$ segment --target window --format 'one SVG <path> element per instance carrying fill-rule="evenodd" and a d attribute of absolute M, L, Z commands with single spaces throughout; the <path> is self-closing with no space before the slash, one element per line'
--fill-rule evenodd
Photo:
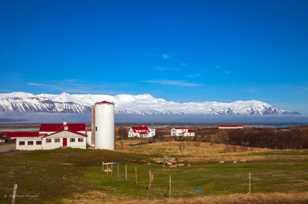
<path fill-rule="evenodd" d="M 78 142 L 83 142 L 84 141 L 83 138 L 78 138 Z"/>
<path fill-rule="evenodd" d="M 50 139 L 46 139 L 46 143 L 51 143 L 53 141 Z"/>
<path fill-rule="evenodd" d="M 55 144 L 56 143 L 59 143 L 61 141 L 59 140 L 61 139 L 58 138 L 54 139 Z"/>
<path fill-rule="evenodd" d="M 36 141 L 36 145 L 41 145 L 42 143 L 42 141 Z"/>
<path fill-rule="evenodd" d="M 33 145 L 35 143 L 32 141 L 28 141 L 28 145 Z"/>
<path fill-rule="evenodd" d="M 21 146 L 25 145 L 25 141 L 19 141 L 19 145 Z"/>
<path fill-rule="evenodd" d="M 75 142 L 75 138 L 70 138 L 70 142 Z"/>

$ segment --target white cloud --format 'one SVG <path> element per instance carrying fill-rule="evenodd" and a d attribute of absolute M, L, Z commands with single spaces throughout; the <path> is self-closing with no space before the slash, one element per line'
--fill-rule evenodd
<path fill-rule="evenodd" d="M 216 64 L 215 69 L 221 72 L 226 75 L 228 75 L 232 74 L 232 71 L 228 69 L 221 67 L 223 66 L 217 65 Z"/>
<path fill-rule="evenodd" d="M 148 80 L 143 82 L 147 83 L 163 85 L 173 86 L 184 87 L 197 87 L 202 86 L 202 84 L 193 82 L 191 82 L 183 80 Z"/>
<path fill-rule="evenodd" d="M 164 53 L 160 56 L 165 60 L 166 60 L 170 58 L 170 55 L 166 53 Z"/>

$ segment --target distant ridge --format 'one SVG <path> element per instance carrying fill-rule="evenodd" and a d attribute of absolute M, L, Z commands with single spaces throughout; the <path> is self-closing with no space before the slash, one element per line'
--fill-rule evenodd
<path fill-rule="evenodd" d="M 89 94 L 70 94 L 66 93 L 56 94 L 34 94 L 22 92 L 14 92 L 10 93 L 4 93 L 0 94 L 0 112 L 14 112 L 35 113 L 39 112 L 44 113 L 86 113 L 90 111 L 91 105 L 98 101 L 107 100 L 115 102 L 115 110 L 117 114 L 150 115 L 199 115 L 238 116 L 249 116 L 278 115 L 298 115 L 300 113 L 283 110 L 264 102 L 256 100 L 252 100 L 228 102 L 205 101 L 203 102 L 182 102 L 168 101 L 164 99 L 154 97 L 149 94 L 132 95 L 128 94 L 111 95 Z"/>

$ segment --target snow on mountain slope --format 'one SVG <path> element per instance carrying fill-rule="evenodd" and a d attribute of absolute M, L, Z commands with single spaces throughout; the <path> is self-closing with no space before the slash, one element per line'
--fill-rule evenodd
<path fill-rule="evenodd" d="M 14 92 L 10 93 L 4 93 L 0 94 L 0 112 L 33 112 L 66 113 L 82 113 L 90 111 L 91 106 L 96 102 L 103 100 L 107 100 L 115 102 L 115 107 L 116 113 L 147 115 L 166 114 L 182 114 L 215 115 L 277 115 L 287 113 L 289 113 L 262 101 L 253 100 L 241 101 L 236 101 L 228 103 L 224 102 L 211 102 L 207 101 L 203 102 L 178 102 L 170 101 L 160 98 L 156 98 L 148 94 L 133 95 L 125 94 L 121 94 L 113 96 L 109 95 L 89 94 L 73 94 L 63 93 L 58 95 L 54 94 L 41 94 L 35 95 L 30 93 L 18 92 Z"/>

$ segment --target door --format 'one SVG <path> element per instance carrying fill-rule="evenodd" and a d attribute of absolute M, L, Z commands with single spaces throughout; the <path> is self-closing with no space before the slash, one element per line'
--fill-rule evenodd
<path fill-rule="evenodd" d="M 67 138 L 63 138 L 63 147 L 67 147 Z"/>

